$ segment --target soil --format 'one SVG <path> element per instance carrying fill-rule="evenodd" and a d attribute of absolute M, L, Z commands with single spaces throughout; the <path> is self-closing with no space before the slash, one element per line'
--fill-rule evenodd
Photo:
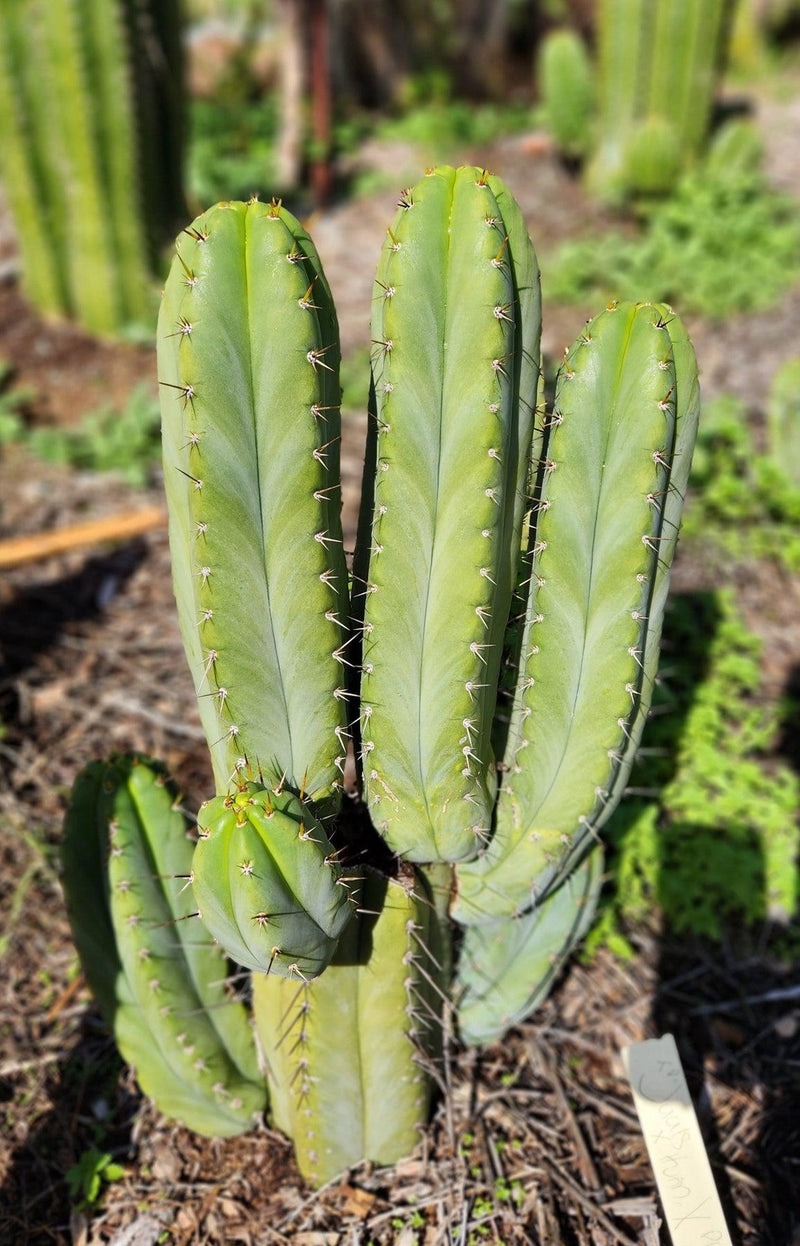
<path fill-rule="evenodd" d="M 605 953 L 570 967 L 535 1018 L 480 1054 L 452 1046 L 448 1090 L 414 1156 L 390 1169 L 363 1168 L 317 1193 L 304 1188 L 285 1138 L 266 1129 L 221 1145 L 172 1126 L 143 1101 L 119 1061 L 77 969 L 58 877 L 57 850 L 66 794 L 80 765 L 112 750 L 140 750 L 164 758 L 194 809 L 211 788 L 210 770 L 174 615 L 166 534 L 157 531 L 134 541 L 74 552 L 7 571 L 0 583 L 0 967 L 0 1181 L 0 1241 L 11 1243 L 283 1243 L 316 1246 L 368 1242 L 601 1244 L 666 1243 L 651 1171 L 621 1067 L 619 1045 L 669 1031 L 676 1035 L 734 1240 L 739 1246 L 800 1244 L 800 995 L 786 966 L 770 952 L 780 928 L 731 936 L 721 948 L 675 935 L 657 917 L 633 935 L 635 958 L 624 963 Z M 152 350 L 97 342 L 70 325 L 44 324 L 27 308 L 14 281 L 14 242 L 0 213 L 0 357 L 13 361 L 17 383 L 36 391 L 27 413 L 32 422 L 74 422 L 98 404 L 122 400 L 134 384 L 156 375 Z M 780 697 L 796 682 L 800 647 L 800 581 L 769 565 L 729 567 L 682 552 L 675 570 L 675 591 L 695 592 L 732 582 L 749 624 L 764 637 L 765 695 Z M 44 467 L 12 449 L 0 465 L 1 535 L 27 533 L 160 501 L 160 489 L 134 493 L 114 479 Z M 800 289 L 769 312 L 717 324 L 691 322 L 707 394 L 731 388 L 757 413 L 770 377 L 782 360 L 796 353 Z M 339 308 L 345 350 L 367 344 L 373 261 L 394 202 L 390 195 L 338 205 L 312 224 Z M 577 187 L 535 135 L 471 155 L 504 176 L 520 199 L 535 236 L 550 246 L 597 220 Z M 94 1209 L 72 1210 L 65 1174 L 95 1141 L 125 1168 Z M 365 416 L 355 411 L 345 418 L 343 461 L 345 530 L 352 543 Z M 550 308 L 544 348 L 558 355 L 585 318 L 579 309 Z M 779 180 L 797 190 L 796 155 L 770 106 Z M 785 753 L 799 756 L 797 722 Z"/>

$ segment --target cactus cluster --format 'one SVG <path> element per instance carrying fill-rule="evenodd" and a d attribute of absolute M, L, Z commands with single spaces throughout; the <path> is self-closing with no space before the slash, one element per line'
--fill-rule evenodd
<path fill-rule="evenodd" d="M 655 194 L 669 192 L 679 174 L 697 159 L 707 137 L 726 28 L 726 0 L 600 0 L 597 11 L 596 54 L 596 111 L 592 119 L 594 86 L 587 50 L 575 31 L 554 31 L 545 38 L 539 59 L 538 82 L 552 136 L 566 156 L 590 155 L 586 180 L 591 192 L 608 201 L 619 201 L 630 193 Z"/>
<path fill-rule="evenodd" d="M 0 30 L 0 175 L 11 206 L 22 258 L 24 288 L 31 302 L 46 315 L 73 317 L 94 333 L 112 334 L 127 322 L 145 319 L 151 312 L 150 276 L 159 243 L 184 210 L 181 185 L 181 58 L 178 0 L 2 0 Z"/>
<path fill-rule="evenodd" d="M 165 806 L 160 833 L 138 802 L 139 868 L 119 864 L 121 808 L 147 764 L 118 761 L 79 780 L 70 814 L 66 879 L 72 922 L 89 977 L 145 1089 L 164 1110 L 186 1121 L 158 1080 L 162 1053 L 201 1052 L 197 1096 L 221 1095 L 233 1077 L 227 1032 L 212 1054 L 204 1009 L 179 993 L 165 1013 L 167 971 L 144 940 L 164 928 L 156 901 L 185 916 L 164 873 L 180 875 L 190 924 L 252 974 L 252 1006 L 262 1064 L 222 1106 L 244 1118 L 268 1084 L 272 1119 L 293 1137 L 302 1172 L 317 1184 L 362 1159 L 388 1163 L 409 1151 L 424 1123 L 445 1033 L 455 1024 L 465 1041 L 488 1042 L 537 1006 L 590 922 L 604 871 L 597 833 L 622 794 L 650 703 L 665 598 L 698 415 L 697 371 L 681 322 L 663 305 L 612 304 L 587 325 L 563 359 L 552 404 L 543 398 L 538 264 L 518 206 L 502 181 L 478 169 L 441 167 L 403 194 L 380 257 L 373 296 L 372 379 L 361 511 L 352 569 L 346 565 L 340 528 L 338 332 L 331 294 L 311 239 L 280 203 L 220 203 L 183 231 L 163 299 L 158 341 L 174 585 L 182 630 L 218 791 L 199 811 L 193 854 L 179 816 Z M 152 1057 L 125 1037 L 115 1018 L 137 1010 L 138 1025 L 157 1036 Z M 131 887 L 118 897 L 120 870 Z"/>

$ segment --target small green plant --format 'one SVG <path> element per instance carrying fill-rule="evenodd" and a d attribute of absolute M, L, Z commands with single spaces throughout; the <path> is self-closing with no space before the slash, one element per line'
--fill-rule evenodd
<path fill-rule="evenodd" d="M 720 319 L 737 311 L 756 311 L 772 305 L 787 288 L 800 279 L 800 218 L 795 201 L 769 188 L 761 176 L 745 169 L 740 174 L 713 178 L 699 171 L 681 179 L 673 196 L 644 208 L 643 227 L 634 237 L 615 231 L 565 243 L 545 273 L 545 294 L 551 301 L 588 304 L 600 298 L 630 298 L 633 289 L 650 299 L 667 301 L 679 297 L 684 308 Z"/>
<path fill-rule="evenodd" d="M 659 711 L 645 731 L 643 762 L 634 769 L 632 782 L 653 791 L 653 798 L 628 800 L 611 820 L 612 886 L 587 945 L 590 950 L 604 943 L 622 955 L 632 954 L 624 930 L 647 918 L 657 904 L 671 930 L 719 940 L 730 922 L 753 924 L 770 917 L 786 922 L 797 912 L 800 782 L 788 765 L 768 760 L 780 727 L 780 707 L 765 703 L 760 693 L 760 640 L 743 625 L 732 592 L 722 591 L 702 597 L 675 597 L 665 625 L 665 645 L 669 666 L 664 687 L 655 695 Z"/>
<path fill-rule="evenodd" d="M 718 547 L 737 560 L 770 558 L 792 571 L 800 570 L 800 487 L 788 476 L 794 464 L 782 456 L 759 453 L 755 446 L 747 411 L 743 403 L 733 395 L 722 394 L 705 405 L 690 478 L 691 491 L 685 515 L 683 532 L 686 540 Z"/>
<path fill-rule="evenodd" d="M 125 1171 L 123 1167 L 115 1162 L 111 1153 L 101 1151 L 98 1147 L 93 1146 L 81 1154 L 78 1161 L 66 1174 L 71 1199 L 78 1209 L 92 1209 L 100 1202 L 104 1188 L 108 1184 L 124 1177 Z"/>
<path fill-rule="evenodd" d="M 14 371 L 13 366 L 6 360 L 0 358 L 0 447 L 21 441 L 25 435 L 24 409 L 33 396 L 32 391 L 11 387 Z"/>
<path fill-rule="evenodd" d="M 501 180 L 479 169 L 443 166 L 403 192 L 381 253 L 372 300 L 371 390 L 362 500 L 352 574 L 345 563 L 340 516 L 340 355 L 335 306 L 308 232 L 279 202 L 220 203 L 183 231 L 164 294 L 158 335 L 165 473 L 176 602 L 218 792 L 199 809 L 194 847 L 161 767 L 139 756 L 90 766 L 76 782 L 65 838 L 65 895 L 84 968 L 126 1059 L 163 1111 L 209 1134 L 235 1134 L 250 1127 L 268 1092 L 241 1004 L 227 999 L 219 959 L 225 953 L 252 972 L 252 1014 L 267 1075 L 272 1122 L 292 1137 L 300 1169 L 316 1185 L 362 1159 L 391 1163 L 413 1148 L 427 1114 L 450 999 L 464 1041 L 491 1042 L 538 1005 L 591 921 L 603 871 L 598 833 L 619 801 L 646 719 L 657 668 L 660 630 L 699 411 L 696 359 L 684 326 L 666 305 L 613 303 L 587 324 L 565 356 L 550 407 L 541 394 L 539 269 L 520 209 Z M 349 737 L 353 735 L 360 802 L 343 799 Z M 451 919 L 465 929 L 454 948 Z"/>
<path fill-rule="evenodd" d="M 210 205 L 225 197 L 244 198 L 263 192 L 275 182 L 275 145 L 277 129 L 275 102 L 272 96 L 251 100 L 243 100 L 233 109 L 227 103 L 211 99 L 196 99 L 191 102 L 187 176 L 189 189 L 193 200 L 202 205 Z"/>
<path fill-rule="evenodd" d="M 106 407 L 89 414 L 76 426 L 34 428 L 22 440 L 32 453 L 44 461 L 89 471 L 114 472 L 133 487 L 143 487 L 151 481 L 154 467 L 160 457 L 160 407 L 149 386 L 140 385 L 133 390 L 125 406 L 120 410 Z"/>

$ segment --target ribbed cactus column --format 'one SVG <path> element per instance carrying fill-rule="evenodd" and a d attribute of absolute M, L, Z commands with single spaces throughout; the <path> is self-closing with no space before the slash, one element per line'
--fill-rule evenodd
<path fill-rule="evenodd" d="M 196 220 L 181 238 L 165 291 L 158 328 L 165 467 L 175 588 L 182 631 L 221 794 L 248 764 L 273 787 L 282 782 L 318 802 L 338 787 L 346 746 L 348 588 L 339 517 L 339 342 L 333 302 L 313 244 L 295 219 L 278 204 L 253 203 L 221 204 Z"/>
<path fill-rule="evenodd" d="M 266 1086 L 258 1066 L 245 1010 L 227 992 L 225 960 L 194 914 L 194 900 L 188 882 L 193 847 L 173 790 L 159 766 L 137 755 L 91 765 L 77 779 L 67 818 L 63 848 L 64 887 L 73 933 L 86 975 L 125 1060 L 134 1066 L 141 1088 L 167 1116 L 176 1118 L 198 1132 L 223 1137 L 249 1130 L 266 1105 Z"/>
<path fill-rule="evenodd" d="M 316 1186 L 365 1159 L 381 1164 L 393 1163 L 414 1149 L 427 1116 L 431 1085 L 427 1068 L 441 1045 L 443 986 L 439 968 L 442 958 L 435 912 L 421 880 L 409 875 L 400 883 L 369 874 L 365 879 L 363 893 L 364 913 L 348 927 L 333 961 L 323 975 L 307 986 L 269 975 L 254 976 L 254 1014 L 269 1072 L 274 1121 L 294 1139 L 298 1163 L 304 1176 Z"/>
<path fill-rule="evenodd" d="M 404 196 L 381 256 L 373 301 L 374 442 L 364 491 L 371 504 L 371 523 L 361 529 L 370 546 L 357 557 L 355 594 L 364 594 L 360 732 L 365 790 L 373 819 L 394 850 L 417 862 L 471 858 L 489 835 L 495 782 L 490 736 L 504 632 L 512 591 L 539 374 L 539 302 L 537 265 L 519 211 L 502 183 L 474 168 L 433 170 Z"/>
<path fill-rule="evenodd" d="M 674 548 L 698 413 L 696 362 L 683 329 L 665 305 L 614 305 L 593 320 L 567 354 L 560 372 L 535 502 L 535 522 L 525 559 L 529 593 L 520 665 L 492 842 L 478 861 L 458 868 L 457 919 L 471 924 L 524 911 L 542 898 L 583 854 L 620 797 L 647 714 L 656 666 L 667 571 Z"/>
<path fill-rule="evenodd" d="M 629 190 L 663 193 L 670 188 L 676 175 L 696 158 L 706 137 L 721 58 L 721 40 L 724 30 L 724 0 L 600 0 L 598 11 L 598 148 L 587 172 L 591 190 L 609 199 L 622 198 Z"/>
<path fill-rule="evenodd" d="M 31 300 L 45 313 L 73 316 L 92 332 L 112 333 L 128 322 L 148 318 L 153 308 L 152 270 L 166 225 L 183 214 L 180 147 L 173 142 L 169 172 L 162 165 L 157 179 L 146 175 L 153 152 L 162 149 L 162 133 L 180 134 L 180 53 L 163 38 L 171 16 L 177 26 L 177 0 L 161 0 L 160 22 L 154 22 L 146 4 L 125 0 L 2 0 L 0 30 L 0 170 L 13 212 L 23 263 L 24 286 Z M 157 95 L 153 89 L 156 73 L 175 82 L 176 92 Z M 137 92 L 147 99 L 147 107 L 139 107 Z"/>

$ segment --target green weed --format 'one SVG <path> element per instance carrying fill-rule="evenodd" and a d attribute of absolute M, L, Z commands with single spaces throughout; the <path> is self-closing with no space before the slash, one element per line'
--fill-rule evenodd
<path fill-rule="evenodd" d="M 245 101 L 232 108 L 225 102 L 197 99 L 191 102 L 188 160 L 188 182 L 191 196 L 204 208 L 222 200 L 248 199 L 252 194 L 272 195 L 276 181 L 275 146 L 277 126 L 275 100 L 270 95 L 253 101 Z"/>
<path fill-rule="evenodd" d="M 607 826 L 613 876 L 609 894 L 587 945 L 590 951 L 604 944 L 620 955 L 632 954 L 623 930 L 643 920 L 658 906 L 671 930 L 720 940 L 727 922 L 754 924 L 768 917 L 791 918 L 797 911 L 800 779 L 787 765 L 772 756 L 780 724 L 780 709 L 761 700 L 760 641 L 744 625 L 728 590 L 674 599 L 665 631 L 666 686 L 657 690 L 656 713 L 645 733 L 643 756 L 631 780 L 646 796 L 624 802 Z"/>
<path fill-rule="evenodd" d="M 6 360 L 0 358 L 0 446 L 17 442 L 23 437 L 25 428 L 23 414 L 25 406 L 31 401 L 33 391 L 17 388 L 10 388 L 14 370 L 12 365 Z"/>
<path fill-rule="evenodd" d="M 154 398 L 149 386 L 142 385 L 133 390 L 125 406 L 120 410 L 104 408 L 89 414 L 78 426 L 34 428 L 21 440 L 36 457 L 46 461 L 84 470 L 118 473 L 132 487 L 144 487 L 150 480 L 154 464 L 160 459 L 160 416 L 158 400 Z"/>
<path fill-rule="evenodd" d="M 690 479 L 691 492 L 682 525 L 682 540 L 714 544 L 735 560 L 770 558 L 791 571 L 800 571 L 800 487 L 789 479 L 775 459 L 756 451 L 744 404 L 733 395 L 721 395 L 704 405 Z"/>
<path fill-rule="evenodd" d="M 100 1200 L 105 1184 L 121 1179 L 125 1174 L 124 1169 L 113 1161 L 112 1155 L 93 1146 L 80 1156 L 79 1161 L 65 1174 L 71 1198 L 80 1209 L 93 1208 Z"/>
<path fill-rule="evenodd" d="M 741 310 L 756 311 L 773 305 L 783 292 L 800 278 L 800 217 L 795 200 L 771 189 L 757 171 L 742 169 L 736 175 L 712 177 L 706 169 L 693 172 L 680 180 L 672 197 L 643 206 L 643 229 L 633 238 L 613 230 L 602 235 L 566 242 L 542 273 L 546 298 L 561 303 L 593 303 L 615 299 L 628 299 L 675 302 L 682 312 L 694 311 L 719 319 Z"/>

